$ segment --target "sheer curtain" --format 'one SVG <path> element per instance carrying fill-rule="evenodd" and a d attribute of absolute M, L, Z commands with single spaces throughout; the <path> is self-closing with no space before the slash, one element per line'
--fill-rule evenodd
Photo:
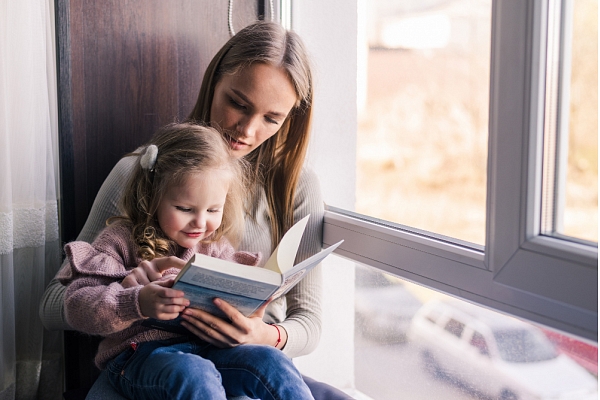
<path fill-rule="evenodd" d="M 45 331 L 38 316 L 38 305 L 46 284 L 58 269 L 61 255 L 59 243 L 57 201 L 57 103 L 54 34 L 54 0 L 0 0 L 0 274 L 0 399 L 60 399 L 62 390 L 61 333 Z"/>

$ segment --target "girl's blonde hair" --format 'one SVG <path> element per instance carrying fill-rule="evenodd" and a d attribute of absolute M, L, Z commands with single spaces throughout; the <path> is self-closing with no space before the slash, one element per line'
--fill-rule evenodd
<path fill-rule="evenodd" d="M 155 145 L 158 150 L 155 165 L 142 167 L 142 163 L 137 163 L 121 202 L 121 206 L 124 216 L 120 217 L 131 222 L 133 239 L 139 247 L 138 255 L 145 260 L 151 260 L 156 257 L 169 255 L 176 244 L 165 235 L 158 223 L 157 210 L 162 199 L 169 187 L 181 185 L 193 174 L 204 173 L 211 169 L 226 171 L 229 181 L 229 188 L 224 206 L 222 222 L 219 227 L 206 241 L 216 241 L 225 236 L 235 245 L 239 242 L 244 228 L 245 162 L 232 156 L 229 146 L 217 130 L 191 122 L 170 124 L 160 129 L 140 151 L 129 155 L 141 158 L 148 146 Z"/>
<path fill-rule="evenodd" d="M 312 113 L 313 92 L 312 75 L 308 56 L 300 37 L 292 31 L 287 31 L 276 23 L 259 21 L 241 30 L 226 43 L 211 61 L 205 73 L 197 102 L 189 118 L 210 123 L 210 112 L 216 85 L 224 75 L 233 74 L 254 63 L 263 63 L 285 70 L 296 92 L 297 100 L 289 115 L 277 133 L 246 157 L 251 165 L 250 181 L 253 187 L 260 184 L 265 190 L 270 217 L 273 247 L 294 223 L 293 216 L 295 191 L 307 151 Z"/>

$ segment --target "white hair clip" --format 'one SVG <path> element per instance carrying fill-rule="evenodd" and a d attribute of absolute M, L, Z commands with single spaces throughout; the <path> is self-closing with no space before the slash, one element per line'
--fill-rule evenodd
<path fill-rule="evenodd" d="M 140 164 L 142 168 L 148 170 L 153 171 L 156 163 L 158 153 L 158 149 L 156 145 L 152 144 L 147 147 L 144 152 L 140 158 Z"/>

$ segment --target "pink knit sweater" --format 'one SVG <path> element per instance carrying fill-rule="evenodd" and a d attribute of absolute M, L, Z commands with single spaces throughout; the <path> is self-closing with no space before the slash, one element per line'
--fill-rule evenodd
<path fill-rule="evenodd" d="M 65 317 L 72 327 L 84 333 L 103 336 L 94 362 L 98 368 L 104 369 L 108 362 L 127 348 L 132 342 L 139 343 L 176 337 L 181 335 L 141 326 L 141 322 L 145 319 L 140 310 L 138 296 L 142 285 L 124 289 L 120 282 L 143 260 L 137 257 L 137 247 L 131 239 L 131 225 L 124 222 L 116 222 L 104 229 L 92 244 L 81 241 L 71 242 L 65 246 L 66 255 L 70 263 L 70 268 L 62 268 L 58 277 L 63 285 L 69 284 L 65 294 Z M 195 252 L 248 265 L 257 265 L 260 260 L 260 253 L 238 252 L 225 240 L 206 244 L 199 243 L 195 248 L 189 249 L 178 247 L 173 255 L 187 261 Z M 164 272 L 163 275 L 178 273 L 178 269 L 173 268 Z"/>

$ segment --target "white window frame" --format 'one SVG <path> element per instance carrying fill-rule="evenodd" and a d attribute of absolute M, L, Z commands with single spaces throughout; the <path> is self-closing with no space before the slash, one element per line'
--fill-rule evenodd
<path fill-rule="evenodd" d="M 379 220 L 368 218 L 329 206 L 325 216 L 324 246 L 345 240 L 335 253 L 355 261 L 364 263 L 425 286 L 596 342 L 598 329 L 598 247 L 540 234 L 540 203 L 544 110 L 546 21 L 548 0 L 497 0 L 493 2 L 491 55 L 486 247 L 478 246 Z"/>

